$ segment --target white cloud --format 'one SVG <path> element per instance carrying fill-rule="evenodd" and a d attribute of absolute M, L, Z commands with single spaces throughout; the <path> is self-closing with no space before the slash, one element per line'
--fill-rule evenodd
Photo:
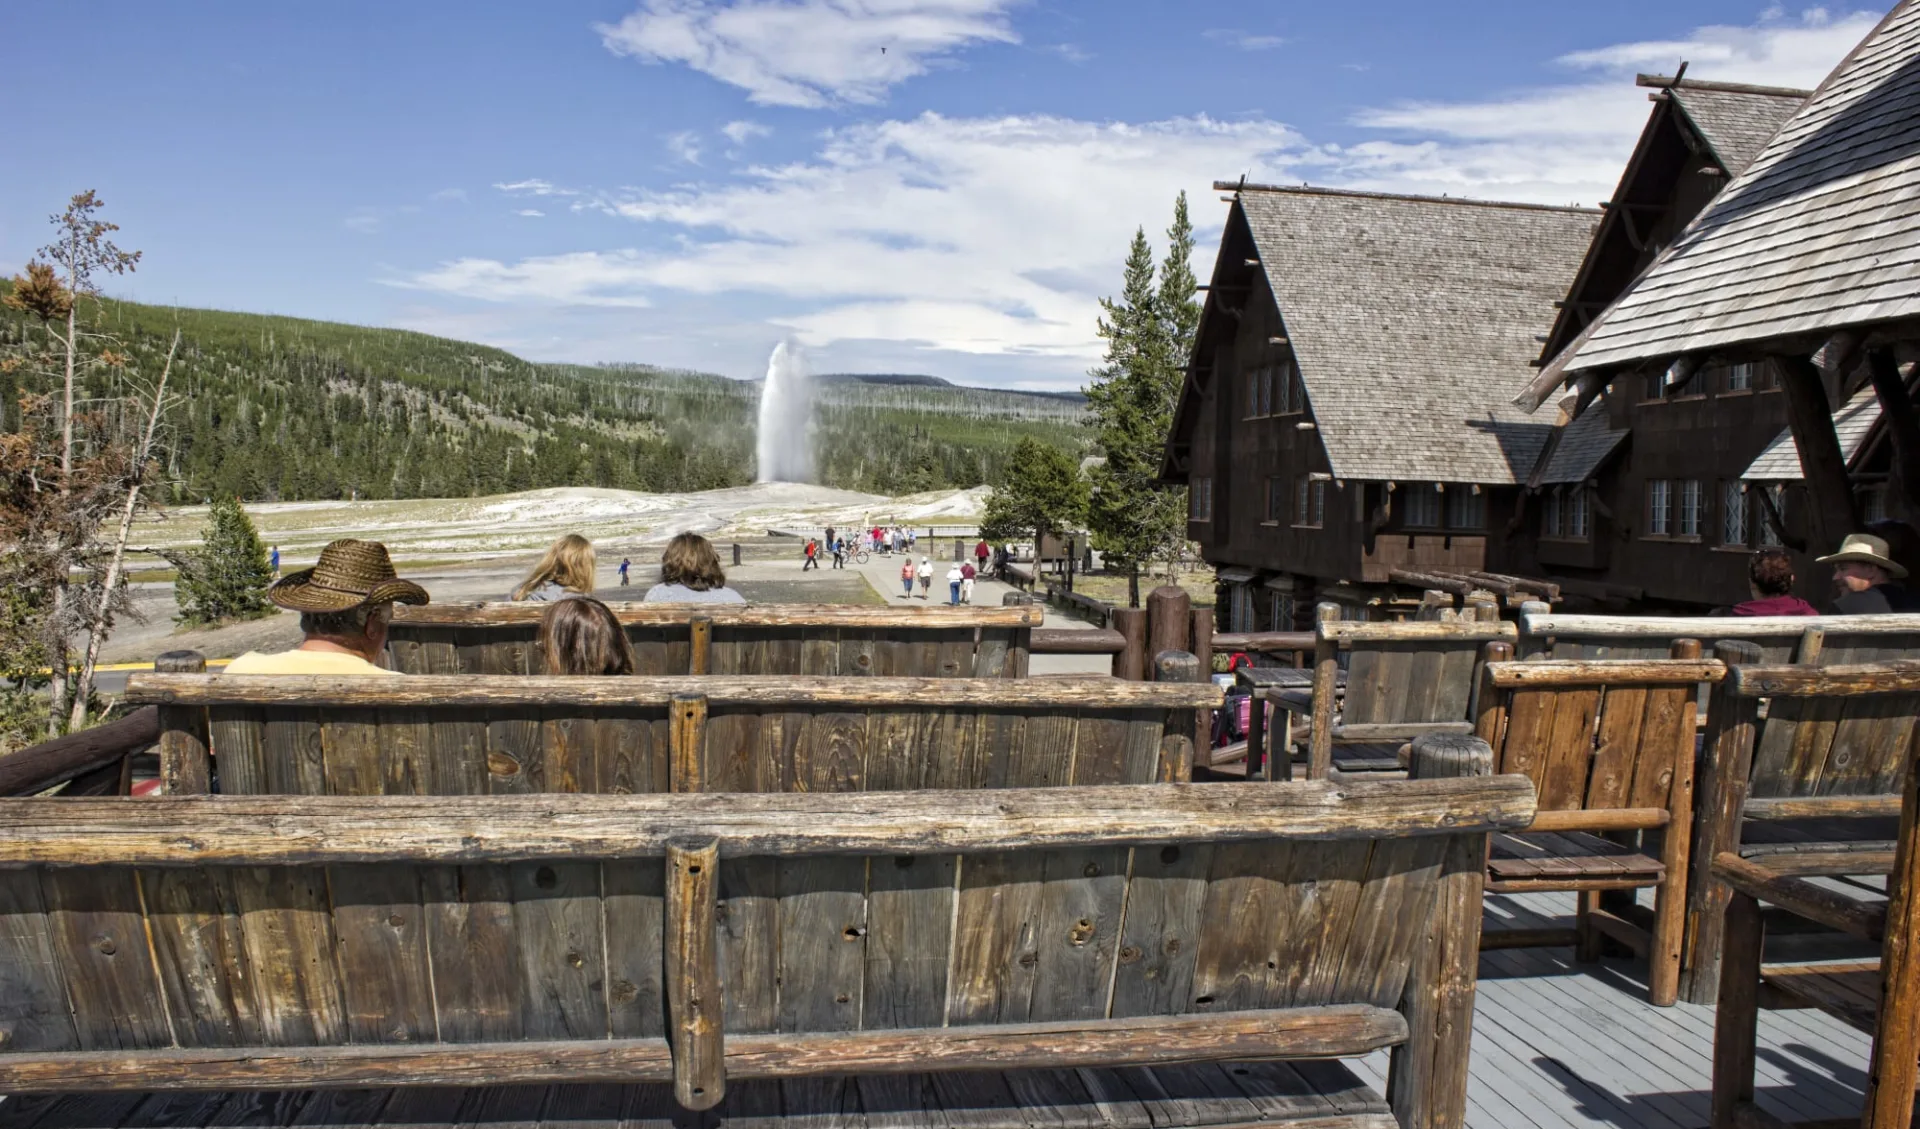
<path fill-rule="evenodd" d="M 988 42 L 1018 42 L 1003 14 L 1019 0 L 662 0 L 644 0 L 639 8 L 614 25 L 595 25 L 608 49 L 651 63 L 681 63 L 746 91 L 755 103 L 806 107 L 879 102 L 889 88 L 920 74 L 964 46 Z"/>
<path fill-rule="evenodd" d="M 699 134 L 694 131 L 681 131 L 668 135 L 664 140 L 665 147 L 675 160 L 686 164 L 697 165 L 701 163 L 702 150 Z"/>
<path fill-rule="evenodd" d="M 518 181 L 494 184 L 493 188 L 509 195 L 548 197 L 568 197 L 580 195 L 577 191 L 559 187 L 543 179 L 533 178 Z"/>
<path fill-rule="evenodd" d="M 1211 41 L 1249 51 L 1271 50 L 1285 45 L 1288 41 L 1285 37 L 1269 34 L 1256 34 L 1237 29 L 1226 29 L 1216 28 L 1203 31 L 1202 36 Z"/>
<path fill-rule="evenodd" d="M 771 128 L 761 123 L 749 120 L 735 120 L 727 123 L 721 127 L 720 132 L 736 146 L 743 145 L 753 139 L 770 136 L 773 132 Z"/>
<path fill-rule="evenodd" d="M 537 209 L 528 208 L 515 210 L 514 214 L 523 217 L 544 217 L 545 213 Z"/>
<path fill-rule="evenodd" d="M 446 188 L 433 193 L 428 197 L 429 201 L 438 203 L 443 202 L 467 202 L 468 194 L 464 188 Z"/>

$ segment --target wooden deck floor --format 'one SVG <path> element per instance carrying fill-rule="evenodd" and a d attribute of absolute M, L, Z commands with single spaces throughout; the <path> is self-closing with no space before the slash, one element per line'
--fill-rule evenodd
<path fill-rule="evenodd" d="M 1714 1009 L 1687 1005 L 1656 1009 L 1647 1003 L 1644 971 L 1628 960 L 1576 966 L 1568 949 L 1494 952 L 1482 958 L 1469 1096 L 1468 1129 L 1561 1129 L 1573 1126 L 1613 1126 L 1622 1129 L 1693 1129 L 1707 1123 Z M 495 1129 L 716 1129 L 716 1118 L 688 1114 L 663 1101 L 643 1111 L 613 1086 L 574 1086 L 471 1091 L 327 1092 L 309 1095 L 75 1095 L 59 1101 L 0 1099 L 0 1129 L 136 1129 L 206 1125 L 401 1126 L 472 1125 Z M 1856 1115 L 1863 1090 L 1868 1037 L 1817 1012 L 1764 1012 L 1761 1018 L 1758 1097 L 1763 1108 L 1792 1120 Z M 1572 909 L 1570 894 L 1488 898 L 1489 926 L 1541 926 Z M 1380 1053 L 1350 1065 L 1374 1091 L 1384 1091 L 1388 1056 Z M 968 1120 L 927 1109 L 912 1123 L 930 1129 L 960 1129 Z M 1133 1120 L 1101 1104 L 1086 1110 L 1088 1123 L 1122 1128 Z M 804 1119 L 821 1127 L 862 1122 L 830 1115 Z M 1145 1119 L 1161 1125 L 1165 1111 Z"/>

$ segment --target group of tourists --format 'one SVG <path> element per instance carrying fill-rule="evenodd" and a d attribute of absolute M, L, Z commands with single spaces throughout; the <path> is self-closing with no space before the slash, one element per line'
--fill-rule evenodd
<path fill-rule="evenodd" d="M 229 674 L 394 675 L 378 663 L 387 643 L 394 604 L 425 605 L 431 600 L 425 588 L 398 576 L 384 544 L 344 538 L 326 545 L 314 567 L 288 574 L 268 587 L 270 601 L 300 615 L 302 642 L 292 650 L 276 653 L 247 652 L 226 667 Z M 629 675 L 635 673 L 636 657 L 615 612 L 595 597 L 596 557 L 591 542 L 575 533 L 556 541 L 509 596 L 512 601 L 547 603 L 536 637 L 543 671 L 552 675 Z M 743 595 L 728 586 L 718 553 L 705 537 L 684 532 L 670 540 L 661 557 L 661 581 L 646 592 L 644 601 L 657 603 L 745 603 Z M 621 584 L 627 584 L 631 559 L 622 559 Z"/>

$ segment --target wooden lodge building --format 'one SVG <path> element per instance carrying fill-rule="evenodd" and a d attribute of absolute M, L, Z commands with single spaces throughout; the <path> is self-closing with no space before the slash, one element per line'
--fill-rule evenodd
<path fill-rule="evenodd" d="M 1920 513 L 1920 436 L 1909 387 L 1920 350 L 1920 3 L 1900 3 L 1666 249 L 1574 335 L 1557 332 L 1550 361 L 1516 403 L 1535 408 L 1565 389 L 1561 413 L 1572 418 L 1547 466 L 1579 449 L 1591 466 L 1541 477 L 1613 514 L 1592 524 L 1593 576 L 1654 601 L 1727 604 L 1744 597 L 1743 550 L 1772 538 L 1800 551 L 1802 595 L 1817 598 L 1827 573 L 1809 561 L 1878 516 L 1910 520 Z M 1684 85 L 1666 90 L 1669 104 L 1690 108 L 1695 98 Z M 1549 535 L 1540 541 L 1542 560 L 1566 561 Z"/>
<path fill-rule="evenodd" d="M 1566 593 L 1648 606 L 1697 609 L 1745 599 L 1747 557 L 1755 548 L 1784 545 L 1797 552 L 1804 597 L 1820 599 L 1820 577 L 1810 558 L 1825 549 L 1809 541 L 1806 503 L 1790 438 L 1780 440 L 1788 421 L 1786 401 L 1771 370 L 1751 362 L 1712 363 L 1695 369 L 1638 373 L 1602 386 L 1591 379 L 1565 397 L 1548 447 L 1528 478 L 1529 506 L 1513 556 L 1514 569 L 1555 582 Z M 1688 80 L 1641 75 L 1640 85 L 1653 88 L 1651 114 L 1545 341 L 1542 365 L 1566 350 L 1677 238 L 1735 176 L 1747 168 L 1808 95 L 1809 91 Z M 1857 411 L 1847 425 L 1856 452 L 1863 450 L 1864 429 Z"/>
<path fill-rule="evenodd" d="M 1229 183 L 1231 206 L 1162 474 L 1189 487 L 1190 535 L 1219 573 L 1220 626 L 1229 630 L 1290 629 L 1306 620 L 1319 599 L 1343 603 L 1354 617 L 1400 572 L 1510 570 L 1504 530 L 1514 521 L 1518 497 L 1553 428 L 1511 405 L 1512 390 L 1525 384 L 1554 307 L 1589 246 L 1600 213 L 1589 209 Z"/>

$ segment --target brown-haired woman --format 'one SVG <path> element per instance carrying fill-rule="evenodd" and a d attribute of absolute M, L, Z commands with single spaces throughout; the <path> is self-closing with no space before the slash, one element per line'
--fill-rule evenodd
<path fill-rule="evenodd" d="M 1816 616 L 1818 611 L 1803 599 L 1792 595 L 1795 577 L 1791 559 L 1783 550 L 1771 549 L 1753 553 L 1749 567 L 1750 591 L 1753 598 L 1734 607 L 1731 613 L 1736 616 Z"/>
<path fill-rule="evenodd" d="M 617 617 L 607 605 L 592 597 L 575 597 L 554 602 L 542 616 L 537 638 L 545 673 L 551 675 L 632 675 L 636 665 L 635 654 Z"/>
<path fill-rule="evenodd" d="M 662 582 L 650 588 L 643 598 L 648 602 L 719 603 L 744 603 L 746 598 L 726 585 L 726 578 L 717 553 L 711 543 L 699 534 L 680 533 L 669 542 L 662 554 Z"/>

